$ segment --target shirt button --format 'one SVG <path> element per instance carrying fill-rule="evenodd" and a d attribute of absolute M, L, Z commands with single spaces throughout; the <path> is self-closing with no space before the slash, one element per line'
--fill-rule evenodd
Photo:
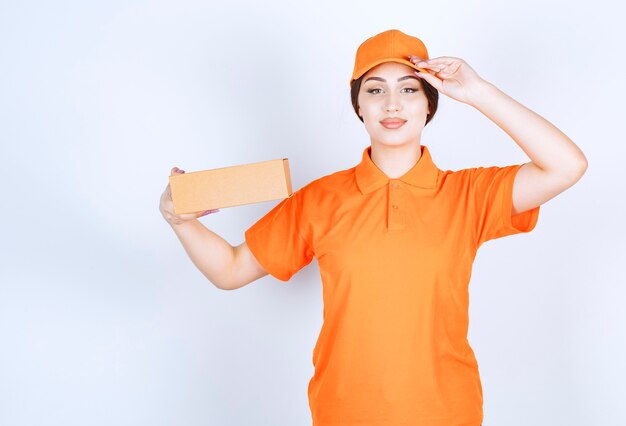
<path fill-rule="evenodd" d="M 398 209 L 398 206 L 397 205 L 393 205 L 391 206 L 395 209 Z"/>
<path fill-rule="evenodd" d="M 394 182 L 393 187 L 397 188 L 401 185 L 399 183 L 395 183 Z"/>

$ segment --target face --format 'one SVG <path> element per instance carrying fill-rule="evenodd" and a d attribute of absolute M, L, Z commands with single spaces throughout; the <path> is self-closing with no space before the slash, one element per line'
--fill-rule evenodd
<path fill-rule="evenodd" d="M 406 65 L 394 62 L 385 62 L 372 68 L 364 75 L 358 96 L 359 115 L 363 118 L 365 126 L 371 138 L 373 143 L 388 145 L 400 145 L 412 143 L 419 143 L 422 131 L 429 111 L 427 98 L 423 90 L 422 82 L 414 73 L 414 69 Z M 398 127 L 391 124 L 386 127 L 382 121 L 389 118 L 399 119 L 405 123 Z"/>

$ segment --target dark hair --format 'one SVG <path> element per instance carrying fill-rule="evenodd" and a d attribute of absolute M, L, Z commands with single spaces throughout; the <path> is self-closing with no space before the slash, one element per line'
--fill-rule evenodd
<path fill-rule="evenodd" d="M 427 117 L 425 124 L 426 125 L 432 120 L 437 110 L 439 95 L 438 91 L 431 85 L 423 79 L 419 79 L 421 80 L 423 90 L 428 100 L 430 112 Z M 351 87 L 351 101 L 355 112 L 360 121 L 364 120 L 358 115 L 358 96 L 362 82 L 365 75 L 364 73 L 362 76 L 352 82 Z"/>

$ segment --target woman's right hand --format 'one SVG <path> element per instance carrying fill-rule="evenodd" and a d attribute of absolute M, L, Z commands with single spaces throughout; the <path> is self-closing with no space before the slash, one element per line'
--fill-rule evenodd
<path fill-rule="evenodd" d="M 219 209 L 197 212 L 198 213 L 180 214 L 178 215 L 174 213 L 174 209 L 170 186 L 169 182 L 160 198 L 160 204 L 159 208 L 161 213 L 167 222 L 171 225 L 179 225 L 184 223 L 212 213 L 218 212 Z M 184 173 L 184 171 L 176 167 L 172 167 L 170 176 L 176 175 Z"/>

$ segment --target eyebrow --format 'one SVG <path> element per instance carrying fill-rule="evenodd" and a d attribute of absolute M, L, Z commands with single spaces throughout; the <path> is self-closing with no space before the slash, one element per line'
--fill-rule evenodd
<path fill-rule="evenodd" d="M 370 80 L 375 80 L 383 82 L 384 82 L 388 81 L 380 77 L 370 77 L 364 81 L 363 84 Z M 402 81 L 406 79 L 412 78 L 416 80 L 418 80 L 418 78 L 414 76 L 410 75 L 405 75 L 407 76 L 402 77 L 397 80 L 398 82 Z"/>

